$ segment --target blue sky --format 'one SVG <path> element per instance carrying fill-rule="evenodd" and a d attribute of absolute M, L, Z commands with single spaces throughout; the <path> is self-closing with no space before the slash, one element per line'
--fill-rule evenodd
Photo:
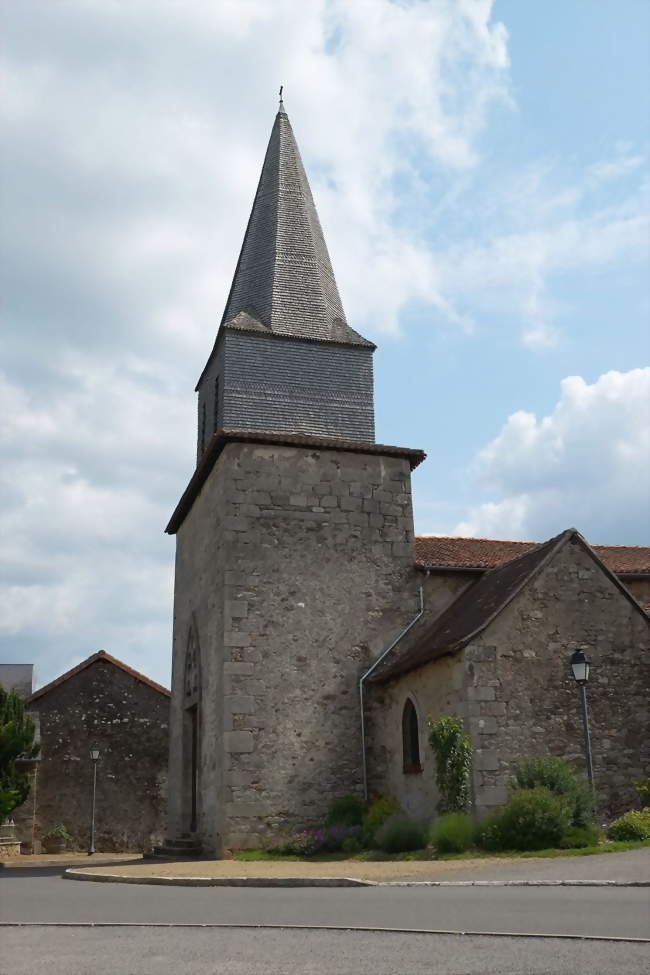
<path fill-rule="evenodd" d="M 102 647 L 163 682 L 169 680 L 173 542 L 161 532 L 192 470 L 195 426 L 194 383 L 213 344 L 274 116 L 280 82 L 313 189 L 349 322 L 375 341 L 377 439 L 425 449 L 430 458 L 414 477 L 416 532 L 544 539 L 573 524 L 595 543 L 648 544 L 649 445 L 648 132 L 650 4 L 643 0 L 495 0 L 358 0 L 238 0 L 136 0 L 128 4 L 5 0 L 2 62 L 4 143 L 2 263 L 6 298 L 0 355 L 0 660 L 36 662 L 39 681 L 47 680 Z"/>

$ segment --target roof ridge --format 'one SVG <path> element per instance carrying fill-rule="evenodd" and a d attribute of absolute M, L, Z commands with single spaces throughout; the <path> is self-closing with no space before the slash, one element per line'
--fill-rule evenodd
<path fill-rule="evenodd" d="M 103 660 L 116 666 L 124 672 L 168 697 L 172 696 L 171 692 L 166 688 L 107 652 L 103 650 L 99 650 L 42 687 L 33 692 L 26 700 L 30 703 L 71 678 L 96 662 Z"/>

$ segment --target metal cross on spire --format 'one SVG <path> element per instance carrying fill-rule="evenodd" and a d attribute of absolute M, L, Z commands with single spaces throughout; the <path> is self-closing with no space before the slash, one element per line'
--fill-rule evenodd
<path fill-rule="evenodd" d="M 279 91 L 279 111 L 284 111 L 283 98 L 283 85 L 281 85 Z"/>

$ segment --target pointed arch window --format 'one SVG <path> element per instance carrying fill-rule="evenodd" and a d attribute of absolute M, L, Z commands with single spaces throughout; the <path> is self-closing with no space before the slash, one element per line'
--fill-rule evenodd
<path fill-rule="evenodd" d="M 411 698 L 407 698 L 404 707 L 402 717 L 403 773 L 419 773 L 423 770 L 420 761 L 419 728 L 417 711 Z"/>

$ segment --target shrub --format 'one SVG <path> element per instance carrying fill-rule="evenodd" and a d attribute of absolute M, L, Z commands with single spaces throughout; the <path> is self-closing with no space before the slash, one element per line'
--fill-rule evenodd
<path fill-rule="evenodd" d="M 513 792 L 508 803 L 503 809 L 498 819 L 497 833 L 502 849 L 532 850 L 558 846 L 571 823 L 571 808 L 565 796 L 557 795 L 543 787 L 529 789 L 520 789 Z"/>
<path fill-rule="evenodd" d="M 475 826 L 469 816 L 461 813 L 450 813 L 433 822 L 431 830 L 431 842 L 439 853 L 461 853 L 467 851 L 474 843 Z"/>
<path fill-rule="evenodd" d="M 355 835 L 354 836 L 350 835 L 344 839 L 341 845 L 341 851 L 347 854 L 354 854 L 359 853 L 362 849 L 362 845 L 359 837 Z"/>
<path fill-rule="evenodd" d="M 650 805 L 650 776 L 643 779 L 637 780 L 632 783 L 640 799 L 642 806 L 646 806 Z"/>
<path fill-rule="evenodd" d="M 434 753 L 436 766 L 436 781 L 441 797 L 437 807 L 441 813 L 454 812 L 463 812 L 469 805 L 472 749 L 470 738 L 464 731 L 463 721 L 460 717 L 443 716 L 434 720 L 429 716 L 427 720 L 429 728 L 429 740 Z"/>
<path fill-rule="evenodd" d="M 594 826 L 585 827 L 581 827 L 570 825 L 560 841 L 559 846 L 562 849 L 584 848 L 597 845 L 600 841 L 601 837 L 601 832 L 599 828 Z"/>
<path fill-rule="evenodd" d="M 611 823 L 606 833 L 610 839 L 618 841 L 630 841 L 650 839 L 650 807 L 643 808 L 645 809 L 629 811 Z"/>
<path fill-rule="evenodd" d="M 376 843 L 376 833 L 388 817 L 401 811 L 400 803 L 392 796 L 388 795 L 381 795 L 372 800 L 368 809 L 363 818 L 361 839 L 364 846 L 371 849 Z"/>
<path fill-rule="evenodd" d="M 61 841 L 67 843 L 72 842 L 72 837 L 63 824 L 57 824 L 49 829 L 43 836 L 43 840 L 48 840 Z"/>
<path fill-rule="evenodd" d="M 505 848 L 501 832 L 501 816 L 498 812 L 485 818 L 477 827 L 475 835 L 475 841 L 477 846 L 481 849 L 492 852 L 501 850 Z"/>
<path fill-rule="evenodd" d="M 361 826 L 363 820 L 365 809 L 364 801 L 359 797 L 352 795 L 347 795 L 333 800 L 329 807 L 328 813 L 325 821 L 327 826 L 338 825 L 357 826 Z"/>
<path fill-rule="evenodd" d="M 378 848 L 387 853 L 394 853 L 407 852 L 424 848 L 427 842 L 426 830 L 421 823 L 402 814 L 396 814 L 387 818 L 376 834 L 376 841 Z"/>
<path fill-rule="evenodd" d="M 267 847 L 268 851 L 287 855 L 310 856 L 321 853 L 337 852 L 342 849 L 343 845 L 347 840 L 354 839 L 358 845 L 359 841 L 360 827 L 337 824 L 332 826 L 316 829 L 302 829 L 284 835 L 273 840 Z"/>
<path fill-rule="evenodd" d="M 534 789 L 542 787 L 559 796 L 565 796 L 570 805 L 572 826 L 587 828 L 594 824 L 595 806 L 593 791 L 588 783 L 568 761 L 556 756 L 541 756 L 528 759 L 514 772 L 518 789 Z"/>

